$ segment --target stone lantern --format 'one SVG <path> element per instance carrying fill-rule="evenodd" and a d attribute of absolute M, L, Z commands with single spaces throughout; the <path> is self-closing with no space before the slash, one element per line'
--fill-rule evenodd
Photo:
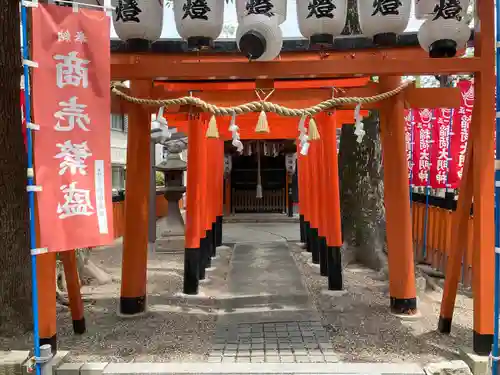
<path fill-rule="evenodd" d="M 156 166 L 156 171 L 164 173 L 165 181 L 165 191 L 164 195 L 168 202 L 168 206 L 167 217 L 161 223 L 161 234 L 158 241 L 157 252 L 183 251 L 185 246 L 184 243 L 184 221 L 180 211 L 179 202 L 186 191 L 183 181 L 184 172 L 187 170 L 187 163 L 181 159 L 180 153 L 187 147 L 184 141 L 168 142 L 165 146 L 168 152 L 167 159 Z"/>

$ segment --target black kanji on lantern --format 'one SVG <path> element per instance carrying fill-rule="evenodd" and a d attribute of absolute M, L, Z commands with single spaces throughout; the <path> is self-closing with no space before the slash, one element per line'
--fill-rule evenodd
<path fill-rule="evenodd" d="M 435 16 L 434 17 L 434 21 L 440 18 L 445 19 L 454 19 L 461 20 L 460 14 L 462 11 L 462 7 L 459 0 L 440 0 L 439 4 L 436 5 L 434 9 Z"/>
<path fill-rule="evenodd" d="M 372 14 L 372 16 L 373 16 L 379 13 L 383 16 L 390 15 L 399 15 L 399 8 L 402 4 L 403 3 L 399 0 L 374 0 L 373 5 L 374 10 Z"/>
<path fill-rule="evenodd" d="M 312 0 L 308 6 L 309 13 L 307 18 L 311 18 L 313 15 L 316 18 L 328 18 L 333 19 L 334 17 L 333 11 L 336 9 L 336 5 L 334 4 L 334 0 Z"/>
<path fill-rule="evenodd" d="M 135 0 L 118 0 L 118 5 L 116 9 L 116 21 L 122 20 L 124 22 L 135 22 L 140 23 L 138 16 L 142 11 L 138 5 L 138 2 Z"/>
<path fill-rule="evenodd" d="M 183 7 L 184 14 L 183 19 L 189 17 L 192 19 L 199 19 L 208 20 L 207 13 L 211 11 L 211 9 L 208 5 L 206 0 L 187 0 Z"/>
<path fill-rule="evenodd" d="M 275 16 L 274 15 L 274 13 L 270 11 L 274 8 L 274 6 L 270 0 L 248 0 L 246 7 L 247 14 L 258 14 L 265 15 L 269 17 Z"/>

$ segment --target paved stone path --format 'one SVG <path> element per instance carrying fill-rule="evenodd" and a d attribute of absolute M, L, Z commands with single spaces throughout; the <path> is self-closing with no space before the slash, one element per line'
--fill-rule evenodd
<path fill-rule="evenodd" d="M 227 313 L 219 319 L 211 352 L 208 361 L 214 363 L 218 362 L 231 363 L 237 362 L 252 363 L 317 363 L 338 362 L 327 334 L 322 325 L 318 313 L 311 307 L 306 289 L 299 271 L 291 255 L 287 243 L 283 241 L 268 243 L 251 243 L 237 244 L 233 252 L 228 280 L 229 290 L 232 298 L 228 300 Z"/>

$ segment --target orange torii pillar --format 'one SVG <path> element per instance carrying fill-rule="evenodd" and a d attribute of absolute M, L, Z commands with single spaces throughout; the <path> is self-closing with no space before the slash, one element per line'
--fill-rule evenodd
<path fill-rule="evenodd" d="M 56 252 L 48 253 L 37 255 L 37 275 L 38 297 L 39 331 L 39 345 L 50 344 L 54 354 L 57 350 L 57 336 L 56 313 Z"/>
<path fill-rule="evenodd" d="M 327 253 L 328 249 L 327 238 L 328 233 L 327 218 L 327 189 L 328 191 L 326 174 L 327 168 L 324 155 L 325 149 L 325 140 L 322 136 L 319 140 L 312 143 L 312 147 L 316 148 L 317 152 L 314 153 L 315 157 L 315 161 L 317 168 L 317 176 L 318 182 L 315 186 L 316 190 L 315 196 L 317 197 L 318 205 L 318 217 L 319 221 L 318 228 L 318 245 L 320 272 L 320 276 L 328 276 L 327 261 Z M 318 116 L 317 126 L 320 134 L 324 131 L 324 115 L 323 113 Z"/>
<path fill-rule="evenodd" d="M 310 223 L 308 194 L 307 177 L 308 172 L 307 169 L 307 161 L 305 160 L 307 156 L 301 155 L 301 149 L 300 142 L 297 141 L 298 167 L 298 180 L 299 208 L 299 212 L 302 222 L 303 228 L 301 228 L 303 231 L 303 238 L 302 242 L 305 246 L 307 251 L 311 253 L 310 234 Z"/>
<path fill-rule="evenodd" d="M 218 139 L 209 139 L 205 137 L 205 161 L 206 165 L 205 169 L 206 173 L 205 184 L 206 182 L 205 199 L 200 202 L 205 208 L 205 229 L 203 241 L 205 242 L 205 260 L 206 258 L 205 268 L 211 268 L 211 259 L 215 254 L 215 249 L 212 232 L 212 225 L 215 217 L 214 210 L 214 172 L 214 147 L 217 143 Z"/>
<path fill-rule="evenodd" d="M 306 203 L 304 180 L 305 169 L 303 158 L 301 151 L 300 143 L 301 142 L 297 141 L 297 179 L 298 187 L 297 185 L 298 195 L 298 206 L 300 225 L 300 240 L 303 245 L 307 247 L 307 229 L 306 214 L 305 214 L 307 202 Z"/>
<path fill-rule="evenodd" d="M 185 252 L 184 257 L 184 270 L 183 293 L 193 295 L 198 294 L 201 264 L 200 231 L 201 223 L 198 209 L 201 195 L 202 186 L 200 176 L 201 169 L 203 168 L 203 156 L 200 150 L 204 135 L 200 120 L 195 115 L 191 115 L 188 126 L 188 160 L 186 192 Z"/>
<path fill-rule="evenodd" d="M 305 158 L 307 165 L 308 174 L 307 175 L 307 187 L 310 206 L 310 244 L 312 256 L 312 264 L 319 264 L 319 233 L 318 229 L 319 219 L 319 214 L 318 185 L 318 165 L 316 160 L 318 151 L 317 144 L 318 143 L 312 142 L 309 148 L 308 154 Z"/>
<path fill-rule="evenodd" d="M 217 200 L 216 220 L 214 229 L 215 237 L 215 241 L 216 247 L 222 245 L 223 216 L 224 214 L 224 141 L 220 140 L 217 144 L 215 148 L 216 155 L 215 160 L 215 169 L 216 189 L 215 196 Z"/>
<path fill-rule="evenodd" d="M 200 256 L 199 279 L 204 280 L 206 276 L 206 268 L 210 266 L 211 260 L 211 254 L 210 245 L 207 237 L 208 211 L 209 213 L 207 199 L 209 199 L 207 180 L 209 175 L 208 171 L 209 165 L 208 161 L 209 157 L 207 144 L 208 140 L 205 135 L 207 126 L 207 123 L 204 115 L 200 115 L 201 120 L 199 124 L 201 134 L 199 142 L 199 147 L 197 151 L 201 157 L 199 175 L 199 187 L 200 185 L 199 199 L 197 203 L 197 207 L 200 220 L 199 234 L 200 242 Z"/>
<path fill-rule="evenodd" d="M 454 216 L 452 226 L 452 233 L 456 233 L 451 238 L 451 248 L 447 264 L 438 326 L 439 333 L 450 333 L 456 297 L 461 274 L 463 259 L 468 242 L 468 228 L 472 202 L 473 190 L 473 153 L 472 140 L 468 141 L 462 180 L 460 183 L 460 194 L 458 199 L 457 206 Z M 480 125 L 477 121 L 477 116 L 473 115 L 470 129 Z"/>
<path fill-rule="evenodd" d="M 322 126 L 321 137 L 324 143 L 324 165 L 327 172 L 326 179 L 328 189 L 325 204 L 327 211 L 327 226 L 328 230 L 327 235 L 327 253 L 328 287 L 329 290 L 343 290 L 343 281 L 341 255 L 342 238 L 341 223 L 340 196 L 338 163 L 336 125 L 336 115 L 329 113 L 324 113 L 324 125 Z"/>
<path fill-rule="evenodd" d="M 69 303 L 72 319 L 74 333 L 78 334 L 82 334 L 86 332 L 86 325 L 84 315 L 84 308 L 81 293 L 81 288 L 75 249 L 70 251 L 66 251 L 59 253 L 63 266 L 66 280 Z"/>
<path fill-rule="evenodd" d="M 415 281 L 410 203 L 408 197 L 407 159 L 405 147 L 404 100 L 404 94 L 400 93 L 382 102 L 380 113 L 380 119 L 384 173 L 384 190 L 386 213 L 386 226 L 388 250 L 390 303 L 391 311 L 396 314 L 404 314 L 411 315 L 415 313 L 417 308 Z M 379 82 L 382 91 L 391 91 L 401 84 L 401 76 L 381 76 Z"/>
<path fill-rule="evenodd" d="M 127 164 L 127 181 L 125 191 L 125 229 L 123 239 L 122 272 L 120 305 L 119 313 L 129 316 L 143 313 L 146 309 L 148 245 L 148 223 L 150 171 L 150 132 L 151 114 L 147 107 L 135 104 L 129 105 L 128 119 Z M 130 85 L 131 95 L 137 97 L 148 97 L 150 93 L 151 81 L 132 81 Z"/>

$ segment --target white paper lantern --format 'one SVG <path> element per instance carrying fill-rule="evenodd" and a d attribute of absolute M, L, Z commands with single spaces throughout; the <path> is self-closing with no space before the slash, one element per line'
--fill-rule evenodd
<path fill-rule="evenodd" d="M 418 19 L 425 19 L 436 16 L 436 14 L 443 14 L 447 17 L 455 17 L 462 18 L 466 16 L 468 7 L 469 7 L 470 0 L 415 0 L 415 17 Z"/>
<path fill-rule="evenodd" d="M 236 0 L 236 8 L 238 21 L 241 22 L 242 18 L 248 15 L 255 14 L 266 15 L 270 17 L 276 16 L 278 19 L 278 23 L 281 24 L 286 20 L 287 10 L 287 0 Z M 298 0 L 301 1 L 307 1 L 305 0 Z"/>
<path fill-rule="evenodd" d="M 319 46 L 332 45 L 334 37 L 340 35 L 344 28 L 347 16 L 347 0 L 328 0 L 324 1 L 314 0 L 303 0 L 297 2 L 297 13 L 299 29 L 302 35 L 306 38 L 310 39 L 311 46 Z"/>
<path fill-rule="evenodd" d="M 117 8 L 113 12 L 113 22 L 116 33 L 121 40 L 136 44 L 138 46 L 145 47 L 160 38 L 163 24 L 163 20 L 164 0 L 113 0 L 112 5 Z"/>
<path fill-rule="evenodd" d="M 269 61 L 274 59 L 280 54 L 283 43 L 282 31 L 277 23 L 276 17 L 268 17 L 264 15 L 250 15 L 243 18 L 238 27 L 236 35 L 236 39 L 238 47 L 243 54 L 252 60 L 261 61 Z"/>
<path fill-rule="evenodd" d="M 404 32 L 409 22 L 411 10 L 411 0 L 357 0 L 358 12 L 360 27 L 363 35 L 373 39 L 374 43 L 380 45 L 391 45 L 396 43 L 397 39 L 397 35 Z"/>
<path fill-rule="evenodd" d="M 455 18 L 445 19 L 440 17 L 438 18 L 428 18 L 421 26 L 418 33 L 418 39 L 421 47 L 428 52 L 430 57 L 436 58 L 453 57 L 456 55 L 457 50 L 465 48 L 472 32 L 464 21 L 460 21 Z"/>
<path fill-rule="evenodd" d="M 225 0 L 202 0 L 198 1 L 192 0 L 178 0 L 174 2 L 174 12 L 177 31 L 182 38 L 187 41 L 189 49 L 199 49 L 212 47 L 213 41 L 219 37 L 223 27 L 224 10 Z"/>

